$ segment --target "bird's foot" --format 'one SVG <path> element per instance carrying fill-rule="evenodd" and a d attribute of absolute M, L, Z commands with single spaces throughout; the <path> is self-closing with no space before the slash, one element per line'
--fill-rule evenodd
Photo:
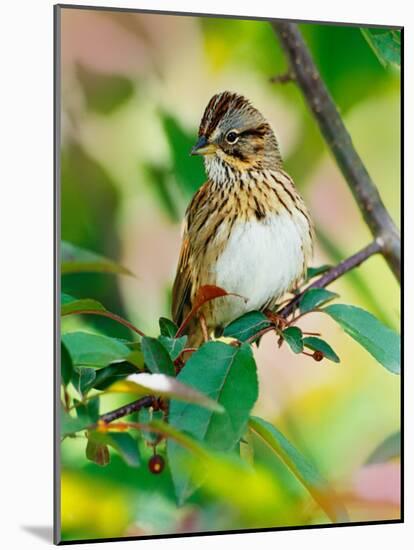
<path fill-rule="evenodd" d="M 280 330 L 283 330 L 288 324 L 287 320 L 283 317 L 274 312 L 269 309 L 265 309 L 263 312 L 269 320 L 270 321 L 274 324 L 275 324 L 276 328 Z"/>

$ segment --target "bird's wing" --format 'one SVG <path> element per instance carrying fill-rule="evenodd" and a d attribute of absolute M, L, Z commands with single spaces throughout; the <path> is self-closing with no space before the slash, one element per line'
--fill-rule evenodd
<path fill-rule="evenodd" d="M 172 299 L 172 318 L 179 327 L 190 310 L 192 305 L 191 300 L 193 280 L 192 274 L 193 274 L 192 262 L 194 253 L 194 240 L 196 237 L 191 231 L 191 225 L 198 207 L 206 192 L 208 181 L 194 195 L 187 209 L 184 224 L 181 247 L 176 275 L 173 286 Z"/>

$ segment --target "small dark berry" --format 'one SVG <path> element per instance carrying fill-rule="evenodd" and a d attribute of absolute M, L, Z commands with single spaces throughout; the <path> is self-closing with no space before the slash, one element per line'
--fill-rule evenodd
<path fill-rule="evenodd" d="M 151 473 L 156 474 L 158 474 L 162 472 L 165 466 L 165 462 L 162 456 L 155 454 L 149 459 L 148 463 L 148 467 Z"/>
<path fill-rule="evenodd" d="M 314 350 L 313 356 L 314 360 L 319 362 L 320 361 L 324 358 L 324 355 L 322 351 L 316 350 L 315 352 Z"/>

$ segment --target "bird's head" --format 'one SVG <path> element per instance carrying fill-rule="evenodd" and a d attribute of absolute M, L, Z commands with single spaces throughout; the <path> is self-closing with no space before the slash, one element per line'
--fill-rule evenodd
<path fill-rule="evenodd" d="M 211 98 L 206 108 L 199 127 L 199 139 L 191 151 L 192 155 L 204 155 L 206 169 L 211 179 L 225 179 L 225 173 L 236 174 L 248 170 L 257 170 L 274 169 L 280 166 L 281 162 L 277 141 L 273 131 L 269 124 L 260 112 L 243 96 L 226 91 L 215 95 Z"/>

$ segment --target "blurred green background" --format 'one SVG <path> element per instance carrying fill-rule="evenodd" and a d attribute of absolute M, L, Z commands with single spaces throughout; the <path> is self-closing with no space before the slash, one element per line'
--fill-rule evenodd
<path fill-rule="evenodd" d="M 74 296 L 95 298 L 149 334 L 156 333 L 159 316 L 170 316 L 171 289 L 180 245 L 180 225 L 187 203 L 205 178 L 201 159 L 188 157 L 203 110 L 213 94 L 226 89 L 244 94 L 270 120 L 278 137 L 287 172 L 292 175 L 314 218 L 319 238 L 313 265 L 336 262 L 366 245 L 371 238 L 351 195 L 295 85 L 270 83 L 271 77 L 286 70 L 286 61 L 270 26 L 266 22 L 61 9 L 62 70 L 61 238 L 116 260 L 131 270 L 137 277 L 96 274 L 63 275 L 62 290 Z M 260 396 L 254 411 L 274 423 L 319 467 L 345 501 L 352 521 L 399 518 L 399 458 L 366 465 L 368 457 L 381 442 L 400 429 L 400 380 L 376 364 L 374 359 L 321 314 L 304 319 L 302 328 L 321 331 L 341 357 L 341 364 L 309 362 L 285 349 L 277 350 L 272 336 L 266 336 L 256 354 L 259 372 Z M 159 477 L 150 474 L 145 465 L 138 469 L 129 467 L 113 452 L 110 466 L 102 468 L 85 460 L 85 439 L 69 438 L 62 444 L 62 538 L 83 538 L 277 526 L 277 520 L 242 504 L 248 476 L 237 479 L 232 487 L 209 487 L 195 494 L 185 506 L 177 508 L 168 468 Z M 382 66 L 357 27 L 305 24 L 300 26 L 321 73 L 338 106 L 354 142 L 396 224 L 400 222 L 400 71 Z M 399 287 L 381 257 L 374 257 L 332 287 L 341 294 L 341 302 L 363 306 L 393 328 L 400 328 Z M 280 484 L 280 504 L 294 502 L 296 515 L 289 518 L 290 524 L 319 523 L 325 521 L 300 488 L 260 444 L 255 442 L 256 458 L 265 473 Z M 63 332 L 79 328 L 129 338 L 128 329 L 102 318 L 79 319 L 75 316 L 64 320 Z M 103 402 L 107 411 L 117 405 L 119 399 L 112 396 Z"/>

